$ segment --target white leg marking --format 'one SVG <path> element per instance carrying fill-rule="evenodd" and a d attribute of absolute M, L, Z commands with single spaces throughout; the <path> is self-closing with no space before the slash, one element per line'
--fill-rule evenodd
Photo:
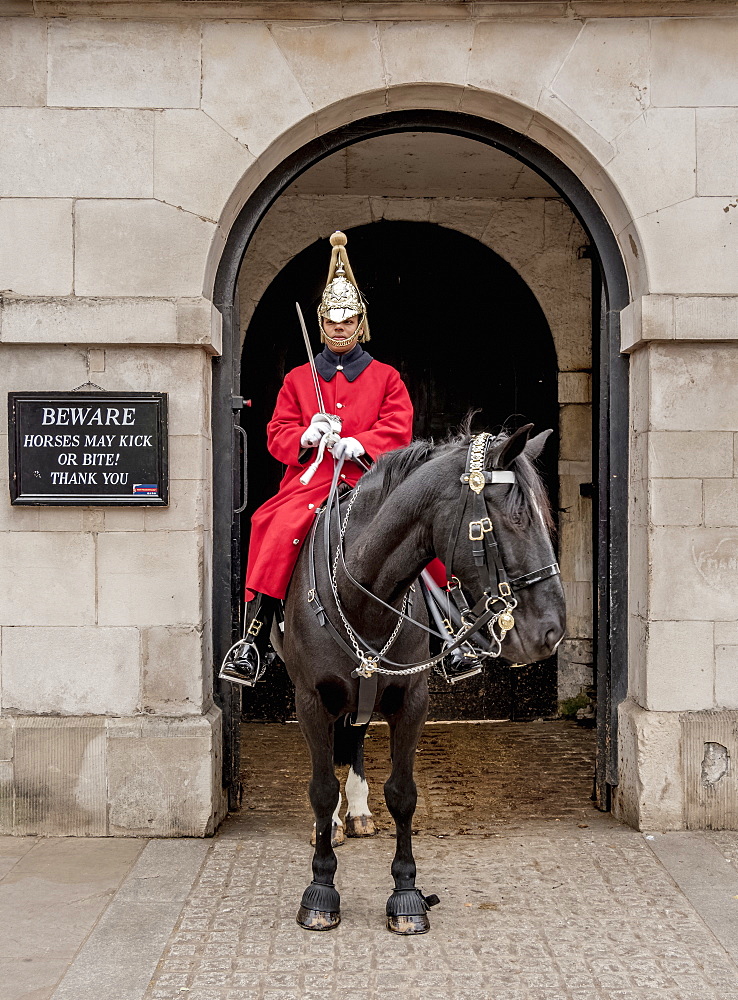
<path fill-rule="evenodd" d="M 357 775 L 351 766 L 347 778 L 345 788 L 348 805 L 347 815 L 356 817 L 372 815 L 368 806 L 368 799 L 369 789 L 368 782 Z"/>
<path fill-rule="evenodd" d="M 343 825 L 342 821 L 339 816 L 339 813 L 342 802 L 342 796 L 339 790 L 338 802 L 332 818 L 332 823 L 336 825 L 342 826 Z"/>

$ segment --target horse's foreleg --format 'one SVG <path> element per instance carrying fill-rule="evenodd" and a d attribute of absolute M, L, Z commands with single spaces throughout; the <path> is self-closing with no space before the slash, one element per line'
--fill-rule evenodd
<path fill-rule="evenodd" d="M 412 850 L 412 822 L 417 802 L 417 790 L 413 775 L 415 754 L 427 711 L 427 687 L 407 695 L 406 704 L 389 720 L 392 737 L 392 771 L 384 787 L 387 806 L 396 823 L 396 850 L 391 869 L 396 888 L 387 903 L 387 925 L 389 930 L 401 934 L 419 934 L 427 932 L 430 928 L 427 912 L 429 906 L 437 902 L 437 897 L 425 898 L 415 885 L 416 865 Z"/>
<path fill-rule="evenodd" d="M 375 835 L 376 829 L 372 814 L 368 805 L 368 796 L 369 788 L 366 778 L 364 767 L 364 740 L 367 727 L 356 728 L 355 736 L 351 749 L 351 755 L 350 766 L 345 788 L 348 805 L 345 825 L 346 835 L 350 837 L 362 837 Z"/>
<path fill-rule="evenodd" d="M 345 841 L 344 827 L 343 822 L 340 817 L 340 811 L 342 799 L 339 789 L 338 801 L 332 816 L 331 835 L 331 844 L 333 848 L 343 845 Z M 316 825 L 314 822 L 311 834 L 310 841 L 311 846 L 316 847 Z"/>
<path fill-rule="evenodd" d="M 337 860 L 331 842 L 332 819 L 339 797 L 339 782 L 335 775 L 333 760 L 333 722 L 328 719 L 322 709 L 317 711 L 298 715 L 302 729 L 309 746 L 312 760 L 312 777 L 309 787 L 309 794 L 315 817 L 316 842 L 312 865 L 313 881 L 303 894 L 296 921 L 303 927 L 310 930 L 329 930 L 340 923 L 340 897 L 333 883 Z"/>

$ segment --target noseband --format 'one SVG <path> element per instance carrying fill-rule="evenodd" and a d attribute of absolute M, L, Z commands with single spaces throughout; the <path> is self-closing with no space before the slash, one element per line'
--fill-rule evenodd
<path fill-rule="evenodd" d="M 407 675 L 425 671 L 470 640 L 471 636 L 486 627 L 496 643 L 495 651 L 479 651 L 480 657 L 498 657 L 506 634 L 515 624 L 512 612 L 518 604 L 513 592 L 558 574 L 559 566 L 556 562 L 511 580 L 507 576 L 483 491 L 489 485 L 515 483 L 515 473 L 508 470 L 487 470 L 486 465 L 494 435 L 484 432 L 474 437 L 468 450 L 465 471 L 461 478 L 462 488 L 447 548 L 448 587 L 461 617 L 462 626 L 458 632 L 444 635 L 413 619 L 407 596 L 401 611 L 378 597 L 362 585 L 349 571 L 345 561 L 343 539 L 353 504 L 360 490 L 361 481 L 355 486 L 342 523 L 339 515 L 338 480 L 343 461 L 336 462 L 331 490 L 325 507 L 315 519 L 309 541 L 309 587 L 307 599 L 320 624 L 357 664 L 352 676 L 376 681 L 376 674 Z M 336 569 L 339 561 L 349 581 L 358 589 L 398 617 L 398 624 L 382 650 L 377 651 L 350 626 L 341 605 L 336 578 Z M 442 655 L 412 664 L 397 663 L 386 655 L 404 620 L 444 641 Z M 473 515 L 468 523 L 468 535 L 483 594 L 472 609 L 466 601 L 460 582 L 453 574 L 453 561 L 462 525 L 471 502 Z M 324 535 L 328 570 L 335 603 L 350 644 L 343 637 L 329 619 L 317 590 L 315 560 L 315 543 L 320 516 L 324 516 Z M 333 510 L 338 520 L 335 558 L 331 566 L 330 519 Z M 494 630 L 495 624 L 499 629 L 499 637 Z"/>

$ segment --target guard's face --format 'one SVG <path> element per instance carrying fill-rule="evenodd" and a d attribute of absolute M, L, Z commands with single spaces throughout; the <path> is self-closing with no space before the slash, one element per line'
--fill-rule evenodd
<path fill-rule="evenodd" d="M 352 338 L 356 331 L 358 326 L 360 317 L 355 315 L 336 323 L 324 317 L 322 320 L 323 329 L 327 336 L 337 343 L 329 344 L 330 350 L 337 354 L 345 354 L 355 346 L 355 342 Z M 340 342 L 345 340 L 345 344 Z"/>

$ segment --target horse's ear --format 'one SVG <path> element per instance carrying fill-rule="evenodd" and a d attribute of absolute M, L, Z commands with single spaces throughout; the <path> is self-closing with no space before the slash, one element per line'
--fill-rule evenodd
<path fill-rule="evenodd" d="M 522 453 L 526 446 L 530 432 L 534 425 L 530 423 L 521 427 L 505 440 L 501 448 L 495 457 L 494 464 L 495 468 L 501 469 L 505 469 Z"/>
<path fill-rule="evenodd" d="M 553 433 L 553 429 L 547 429 L 528 441 L 524 449 L 526 457 L 533 462 L 539 457 L 548 438 Z"/>

